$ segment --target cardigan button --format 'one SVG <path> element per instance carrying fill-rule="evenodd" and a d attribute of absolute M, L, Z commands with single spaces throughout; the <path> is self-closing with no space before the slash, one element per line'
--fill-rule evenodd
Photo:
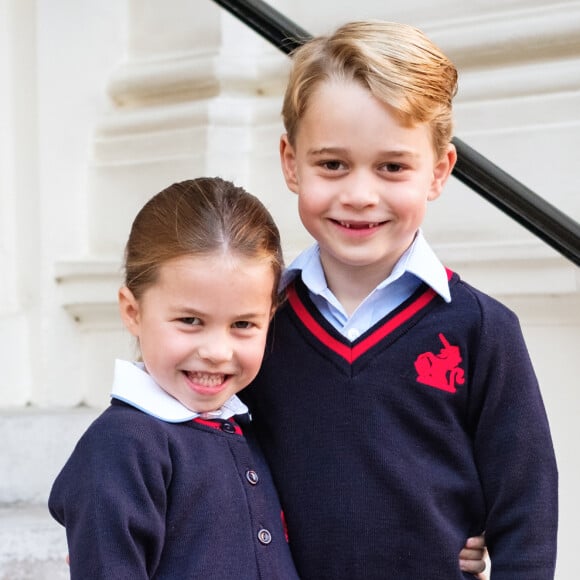
<path fill-rule="evenodd" d="M 260 529 L 258 533 L 258 540 L 259 540 L 261 544 L 266 545 L 270 544 L 272 540 L 272 537 L 270 532 L 266 529 Z"/>
<path fill-rule="evenodd" d="M 255 485 L 258 483 L 259 479 L 258 474 L 253 470 L 247 470 L 245 474 L 247 480 L 251 485 Z"/>
<path fill-rule="evenodd" d="M 228 422 L 225 422 L 221 424 L 221 428 L 224 432 L 232 434 L 235 433 L 235 426 Z"/>

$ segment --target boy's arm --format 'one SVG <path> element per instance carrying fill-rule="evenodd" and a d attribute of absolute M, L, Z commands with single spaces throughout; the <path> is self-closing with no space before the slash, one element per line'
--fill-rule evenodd
<path fill-rule="evenodd" d="M 538 384 L 516 316 L 512 312 L 495 302 L 482 299 L 482 329 L 479 335 L 479 346 L 473 356 L 471 384 L 475 431 L 474 451 L 487 507 L 486 541 L 492 564 L 494 580 L 553 580 L 555 567 L 558 508 L 558 476 L 554 452 L 547 418 Z"/>
<path fill-rule="evenodd" d="M 54 483 L 49 500 L 49 509 L 54 518 L 65 526 L 70 557 L 71 580 L 91 579 L 95 580 L 116 578 L 149 579 L 157 566 L 163 546 L 166 497 L 161 465 L 150 458 L 159 454 L 154 453 L 148 458 L 141 440 L 134 435 L 117 433 L 118 429 L 108 424 L 109 430 L 91 428 L 81 439 L 75 450 Z"/>

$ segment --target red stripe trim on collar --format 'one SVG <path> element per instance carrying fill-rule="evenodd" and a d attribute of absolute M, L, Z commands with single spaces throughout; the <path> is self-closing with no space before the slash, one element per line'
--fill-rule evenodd
<path fill-rule="evenodd" d="M 192 420 L 195 422 L 215 429 L 222 430 L 222 426 L 225 420 L 218 420 L 220 419 L 213 420 L 209 420 L 197 417 Z M 244 435 L 241 428 L 234 420 L 230 419 L 226 421 L 233 426 L 235 430 L 235 434 Z"/>
<path fill-rule="evenodd" d="M 438 295 L 435 291 L 429 288 L 407 307 L 376 330 L 364 340 L 352 347 L 341 342 L 329 334 L 314 318 L 304 305 L 297 293 L 293 283 L 287 289 L 288 301 L 302 322 L 315 337 L 326 346 L 351 364 L 358 358 L 425 307 Z M 452 270 L 446 269 L 448 280 L 450 280 L 453 274 Z"/>

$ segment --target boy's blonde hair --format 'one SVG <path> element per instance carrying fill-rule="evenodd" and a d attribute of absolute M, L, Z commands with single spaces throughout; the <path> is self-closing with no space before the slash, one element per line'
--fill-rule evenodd
<path fill-rule="evenodd" d="M 442 155 L 451 139 L 453 130 L 452 102 L 457 90 L 457 71 L 454 65 L 437 46 L 418 29 L 405 24 L 371 20 L 347 23 L 336 30 L 332 35 L 317 37 L 307 42 L 292 53 L 293 64 L 284 99 L 282 112 L 284 124 L 290 143 L 294 143 L 299 123 L 305 112 L 311 97 L 320 83 L 327 81 L 355 81 L 368 89 L 375 98 L 395 109 L 401 122 L 410 127 L 422 122 L 430 124 L 434 149 L 438 157 Z"/>

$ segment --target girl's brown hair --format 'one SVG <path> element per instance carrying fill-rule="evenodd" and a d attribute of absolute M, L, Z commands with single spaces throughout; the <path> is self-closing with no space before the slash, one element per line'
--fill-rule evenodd
<path fill-rule="evenodd" d="M 293 63 L 284 99 L 282 113 L 284 124 L 290 143 L 294 143 L 300 120 L 303 116 L 313 94 L 321 82 L 354 81 L 368 89 L 374 97 L 393 108 L 405 125 L 410 126 L 420 123 L 428 123 L 431 127 L 433 146 L 438 157 L 443 154 L 452 137 L 452 100 L 457 90 L 457 71 L 454 65 L 438 47 L 418 29 L 405 24 L 371 20 L 350 22 L 340 27 L 331 35 L 314 38 L 291 53 Z"/>
<path fill-rule="evenodd" d="M 209 255 L 218 252 L 228 252 L 244 257 L 268 261 L 272 266 L 275 282 L 272 295 L 273 305 L 277 305 L 277 289 L 283 266 L 283 259 L 279 232 L 271 215 L 257 197 L 223 179 L 202 177 L 173 184 L 150 199 L 138 213 L 133 223 L 125 250 L 125 283 L 136 299 L 140 299 L 146 289 L 156 282 L 160 266 L 169 260 L 188 255 Z"/>

